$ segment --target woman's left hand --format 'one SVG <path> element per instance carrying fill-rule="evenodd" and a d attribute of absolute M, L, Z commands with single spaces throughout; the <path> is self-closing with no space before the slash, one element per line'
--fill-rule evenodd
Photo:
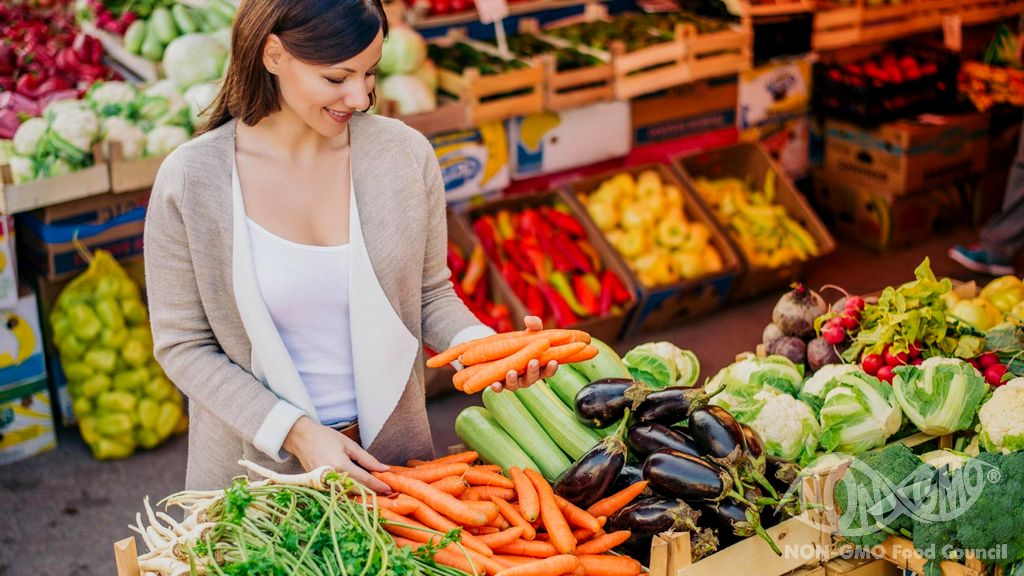
<path fill-rule="evenodd" d="M 520 375 L 514 370 L 510 370 L 507 374 L 504 382 L 495 382 L 491 387 L 496 393 L 505 390 L 512 391 L 530 386 L 538 380 L 551 377 L 556 373 L 558 366 L 557 361 L 552 361 L 542 368 L 537 360 L 531 360 L 525 374 Z M 538 331 L 543 329 L 543 322 L 538 316 L 526 316 L 523 321 L 528 331 Z"/>

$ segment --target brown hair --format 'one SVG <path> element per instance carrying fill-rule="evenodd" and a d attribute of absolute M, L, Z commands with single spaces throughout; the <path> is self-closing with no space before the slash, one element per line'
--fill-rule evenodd
<path fill-rule="evenodd" d="M 209 110 L 209 120 L 198 132 L 202 133 L 216 128 L 235 118 L 250 126 L 281 108 L 277 80 L 263 65 L 263 48 L 270 34 L 278 35 L 287 51 L 301 61 L 313 64 L 336 64 L 358 55 L 369 46 L 380 30 L 387 36 L 388 24 L 381 0 L 242 0 L 232 29 L 231 58 L 220 90 Z M 371 107 L 375 95 L 371 92 Z"/>

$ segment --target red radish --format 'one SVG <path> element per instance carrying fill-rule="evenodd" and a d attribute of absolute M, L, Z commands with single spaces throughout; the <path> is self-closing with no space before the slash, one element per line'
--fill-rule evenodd
<path fill-rule="evenodd" d="M 910 364 L 916 366 L 923 364 L 924 360 L 923 358 L 919 357 L 918 357 L 911 360 Z"/>
<path fill-rule="evenodd" d="M 885 352 L 884 357 L 886 364 L 893 367 L 904 365 L 908 364 L 908 354 L 905 352 L 893 355 L 888 349 Z"/>
<path fill-rule="evenodd" d="M 884 360 L 882 356 L 878 354 L 868 354 L 863 357 L 861 363 L 862 369 L 868 374 L 873 376 L 877 375 L 879 370 L 884 364 Z"/>
<path fill-rule="evenodd" d="M 909 357 L 912 359 L 919 359 L 923 351 L 922 347 L 922 343 L 920 341 L 916 341 L 909 346 Z"/>
<path fill-rule="evenodd" d="M 990 366 L 1001 363 L 996 353 L 992 352 L 987 352 L 977 357 L 977 361 L 981 369 L 988 369 Z"/>
<path fill-rule="evenodd" d="M 845 303 L 845 311 L 850 312 L 855 312 L 859 313 L 864 310 L 865 306 L 865 301 L 862 297 L 854 295 L 848 297 Z"/>
<path fill-rule="evenodd" d="M 855 330 L 859 325 L 860 322 L 858 313 L 852 313 L 848 311 L 839 316 L 841 326 L 847 331 Z"/>
<path fill-rule="evenodd" d="M 826 323 L 822 330 L 822 336 L 829 345 L 836 345 L 842 343 L 845 338 L 846 334 L 841 325 L 834 319 Z"/>
<path fill-rule="evenodd" d="M 974 368 L 980 372 L 982 369 L 979 362 L 977 358 L 972 358 L 967 360 L 967 362 L 973 366 Z"/>
<path fill-rule="evenodd" d="M 987 382 L 991 385 L 997 387 L 1003 384 L 1002 380 L 1003 380 L 1004 375 L 1009 371 L 1005 365 L 996 363 L 989 366 L 984 370 L 984 376 Z"/>
<path fill-rule="evenodd" d="M 894 367 L 890 365 L 880 366 L 876 375 L 879 380 L 892 384 L 895 375 L 893 371 Z"/>

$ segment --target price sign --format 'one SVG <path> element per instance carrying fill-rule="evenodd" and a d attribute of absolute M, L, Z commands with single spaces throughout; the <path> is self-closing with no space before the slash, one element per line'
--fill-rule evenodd
<path fill-rule="evenodd" d="M 476 5 L 481 22 L 485 24 L 490 24 L 501 20 L 505 18 L 509 15 L 509 10 L 507 0 L 477 0 Z"/>

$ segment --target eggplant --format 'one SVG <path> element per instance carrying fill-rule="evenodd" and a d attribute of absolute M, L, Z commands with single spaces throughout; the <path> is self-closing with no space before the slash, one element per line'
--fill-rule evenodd
<path fill-rule="evenodd" d="M 741 477 L 750 477 L 768 492 L 772 498 L 777 500 L 779 495 L 775 488 L 765 476 L 767 452 L 760 435 L 752 428 L 741 422 L 739 425 L 743 434 L 747 457 L 740 472 Z"/>
<path fill-rule="evenodd" d="M 778 491 L 783 492 L 787 491 L 792 484 L 799 478 L 800 470 L 799 465 L 794 462 L 770 455 L 766 457 L 766 475 L 769 480 Z"/>
<path fill-rule="evenodd" d="M 635 416 L 638 423 L 656 423 L 671 425 L 686 420 L 695 409 L 706 405 L 711 396 L 699 388 L 678 387 L 678 385 L 649 393 L 636 408 Z"/>
<path fill-rule="evenodd" d="M 605 428 L 622 419 L 626 409 L 631 407 L 634 401 L 633 397 L 626 393 L 639 384 L 633 380 L 624 378 L 607 378 L 594 381 L 580 390 L 575 397 L 574 406 L 577 417 L 596 428 Z"/>
<path fill-rule="evenodd" d="M 734 484 L 732 476 L 725 470 L 714 464 L 697 457 L 671 449 L 661 449 L 650 455 L 645 462 L 643 469 L 644 478 L 655 492 L 671 497 L 705 501 L 719 501 L 731 493 Z"/>
<path fill-rule="evenodd" d="M 689 419 L 689 426 L 694 439 L 704 454 L 706 458 L 733 471 L 746 459 L 746 448 L 743 431 L 740 424 L 729 412 L 718 406 L 706 406 L 694 410 Z"/>
<path fill-rule="evenodd" d="M 634 484 L 643 480 L 642 470 L 638 467 L 627 463 L 622 469 L 616 478 L 607 494 L 601 495 L 604 497 L 620 491 Z"/>
<path fill-rule="evenodd" d="M 659 497 L 651 497 L 631 503 L 613 514 L 608 520 L 609 531 L 631 530 L 634 534 L 649 535 L 658 534 L 667 531 L 696 531 L 700 514 L 683 500 Z"/>
<path fill-rule="evenodd" d="M 717 524 L 720 539 L 727 540 L 729 535 L 744 538 L 757 534 L 766 541 L 776 554 L 782 556 L 781 551 L 770 535 L 764 530 L 758 511 L 747 504 L 730 497 L 713 504 L 708 504 L 701 507 L 702 515 L 707 515 L 709 521 Z"/>
<path fill-rule="evenodd" d="M 625 465 L 628 449 L 622 437 L 628 417 L 624 417 L 615 433 L 603 439 L 572 465 L 558 480 L 554 488 L 555 492 L 576 506 L 586 509 L 606 495 Z M 628 415 L 628 409 L 624 414 Z"/>
<path fill-rule="evenodd" d="M 636 424 L 628 433 L 628 443 L 632 452 L 639 457 L 643 458 L 660 449 L 668 448 L 698 457 L 702 455 L 696 442 L 686 434 L 664 425 L 656 423 Z"/>

